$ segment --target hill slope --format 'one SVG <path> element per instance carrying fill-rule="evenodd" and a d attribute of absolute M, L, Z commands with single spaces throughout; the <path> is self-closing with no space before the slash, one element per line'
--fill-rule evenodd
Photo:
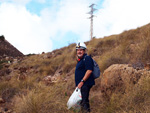
<path fill-rule="evenodd" d="M 144 69 L 145 64 L 150 62 L 150 24 L 141 27 L 133 30 L 125 31 L 118 35 L 114 35 L 102 38 L 92 40 L 86 43 L 88 49 L 87 53 L 91 55 L 95 59 L 99 65 L 101 70 L 104 75 L 102 74 L 100 78 L 96 79 L 96 85 L 92 89 L 90 97 L 91 106 L 93 113 L 101 112 L 103 113 L 114 112 L 149 112 L 148 106 L 149 106 L 150 99 L 148 95 L 150 94 L 150 81 L 149 83 L 150 77 L 149 70 Z M 49 53 L 27 56 L 21 61 L 12 64 L 8 66 L 6 62 L 1 70 L 0 79 L 0 94 L 3 101 L 2 105 L 15 112 L 21 113 L 39 113 L 54 112 L 69 113 L 73 112 L 72 110 L 68 111 L 66 108 L 66 103 L 68 99 L 75 87 L 74 82 L 74 73 L 76 62 L 76 55 L 75 44 L 72 44 L 67 47 L 62 48 Z M 123 64 L 115 66 L 115 68 L 111 68 L 111 64 Z M 126 79 L 126 75 L 131 75 L 131 80 Z M 113 76 L 108 70 L 112 70 Z M 131 66 L 127 66 L 128 63 Z M 114 81 L 109 81 L 112 79 Z M 140 70 L 140 72 L 136 71 Z"/>
<path fill-rule="evenodd" d="M 0 36 L 0 56 L 7 56 L 14 57 L 23 56 L 23 53 L 22 53 L 18 50 L 6 40 L 4 36 Z"/>

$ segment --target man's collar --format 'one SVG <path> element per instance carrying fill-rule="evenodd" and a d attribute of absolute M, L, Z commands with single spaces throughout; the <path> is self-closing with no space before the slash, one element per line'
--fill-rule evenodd
<path fill-rule="evenodd" d="M 88 53 L 85 53 L 82 58 L 83 59 L 87 54 Z"/>
<path fill-rule="evenodd" d="M 78 61 L 82 60 L 87 54 L 86 53 L 81 57 L 83 58 L 78 58 Z"/>

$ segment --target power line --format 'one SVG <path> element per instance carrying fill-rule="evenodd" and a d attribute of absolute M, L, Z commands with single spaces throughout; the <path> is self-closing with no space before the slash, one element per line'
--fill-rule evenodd
<path fill-rule="evenodd" d="M 90 14 L 90 16 L 91 17 L 87 18 L 91 20 L 90 31 L 90 35 L 92 41 L 93 35 L 93 16 L 94 18 L 93 12 L 98 9 L 93 8 L 95 7 L 93 6 L 96 4 L 91 4 L 89 7 L 91 8 L 90 12 L 87 14 Z"/>

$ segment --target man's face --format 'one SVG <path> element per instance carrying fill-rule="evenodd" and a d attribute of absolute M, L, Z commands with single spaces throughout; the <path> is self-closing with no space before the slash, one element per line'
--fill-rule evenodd
<path fill-rule="evenodd" d="M 85 50 L 83 49 L 77 49 L 77 56 L 80 58 L 82 58 L 85 52 Z"/>

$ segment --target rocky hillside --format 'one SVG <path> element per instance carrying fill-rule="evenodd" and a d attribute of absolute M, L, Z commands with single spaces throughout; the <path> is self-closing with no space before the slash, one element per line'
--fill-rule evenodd
<path fill-rule="evenodd" d="M 23 53 L 22 53 L 7 41 L 4 36 L 0 36 L 0 57 L 6 57 L 4 56 L 14 57 L 23 56 Z"/>
<path fill-rule="evenodd" d="M 114 35 L 102 38 L 94 39 L 86 43 L 88 49 L 87 53 L 91 55 L 94 60 L 99 64 L 102 73 L 100 78 L 96 79 L 96 85 L 92 89 L 91 93 L 90 98 L 92 113 L 117 113 L 125 112 L 123 113 L 146 112 L 150 112 L 149 108 L 150 100 L 150 58 L 150 24 L 149 24 L 142 27 L 124 32 L 118 35 Z M 28 56 L 26 56 L 22 59 L 10 63 L 4 62 L 2 67 L 0 71 L 0 112 L 25 113 L 52 113 L 50 112 L 59 113 L 74 113 L 74 110 L 67 110 L 66 104 L 69 97 L 73 91 L 75 87 L 74 80 L 74 74 L 76 62 L 76 55 L 75 44 L 72 44 L 66 47 L 56 50 L 52 52 Z"/>

